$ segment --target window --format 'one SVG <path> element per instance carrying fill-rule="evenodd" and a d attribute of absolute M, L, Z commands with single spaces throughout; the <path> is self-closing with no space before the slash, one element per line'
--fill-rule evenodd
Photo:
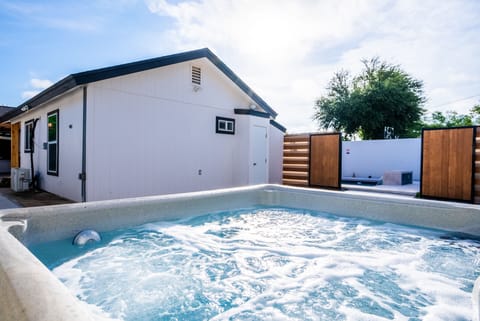
<path fill-rule="evenodd" d="M 57 110 L 47 114 L 47 173 L 50 175 L 58 175 L 58 130 L 59 126 L 58 121 L 59 112 Z"/>
<path fill-rule="evenodd" d="M 24 152 L 27 153 L 32 153 L 34 152 L 34 148 L 32 140 L 33 133 L 34 127 L 34 121 L 32 120 L 25 122 L 25 132 L 24 139 L 25 137 L 24 146 Z"/>
<path fill-rule="evenodd" d="M 216 117 L 216 133 L 225 134 L 229 134 L 234 135 L 235 133 L 235 120 L 233 119 L 221 117 Z"/>

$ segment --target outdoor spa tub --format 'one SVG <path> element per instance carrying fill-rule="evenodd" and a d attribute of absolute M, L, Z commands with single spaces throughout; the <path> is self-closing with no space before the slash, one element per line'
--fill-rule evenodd
<path fill-rule="evenodd" d="M 379 320 L 394 319 L 417 320 L 454 320 L 442 316 L 443 310 L 451 316 L 466 310 L 469 315 L 459 319 L 479 321 L 479 276 L 478 258 L 469 258 L 466 263 L 438 262 L 438 258 L 453 256 L 454 252 L 480 254 L 480 208 L 476 205 L 436 201 L 367 193 L 318 190 L 271 185 L 256 186 L 190 193 L 44 207 L 4 210 L 0 212 L 0 320 L 58 320 L 137 319 L 127 317 L 129 312 L 94 312 L 102 309 L 102 304 L 127 293 L 121 304 L 112 302 L 123 309 L 125 301 L 146 300 L 153 296 L 155 310 L 166 302 L 194 312 L 188 319 L 236 320 L 255 319 L 328 320 L 331 311 L 338 309 L 340 314 L 332 318 L 344 320 Z M 114 251 L 129 252 L 127 245 L 134 239 L 143 242 L 134 232 L 145 235 L 162 256 L 153 258 L 148 249 L 133 252 L 142 258 L 129 261 L 130 269 L 151 281 L 147 282 L 147 294 L 129 295 L 128 291 L 143 280 L 117 288 L 128 282 L 128 277 L 121 277 L 117 254 L 94 262 L 98 255 Z M 454 275 L 445 282 L 456 285 L 454 269 L 464 269 L 471 277 L 457 292 L 463 295 L 462 303 L 450 302 L 450 308 L 444 310 L 436 298 L 449 299 L 453 296 L 441 295 L 449 287 L 427 288 L 447 276 Z M 47 255 L 59 255 L 58 247 L 45 252 L 43 244 L 60 244 L 79 252 L 79 256 L 63 259 L 53 268 L 32 253 L 44 251 Z M 94 230 L 104 238 L 102 247 L 93 244 L 78 248 L 71 241 L 81 230 Z M 118 291 L 99 298 L 99 307 L 92 308 L 91 298 L 113 284 Z M 161 301 L 158 292 L 181 291 L 180 301 Z M 171 320 L 183 318 L 152 310 L 153 320 Z M 397 280 L 399 262 L 409 278 L 410 283 Z M 152 276 L 145 276 L 140 270 L 148 265 L 159 268 Z M 192 285 L 182 287 L 187 279 L 193 279 L 200 292 L 191 291 Z M 434 264 L 426 267 L 410 258 L 424 258 Z M 84 275 L 78 274 L 86 263 L 95 269 Z M 388 257 L 388 263 L 379 274 L 374 268 Z M 201 303 L 212 298 L 222 304 L 216 306 L 210 301 L 202 311 Z M 174 271 L 161 260 L 168 257 L 176 265 Z M 421 307 L 412 312 L 408 308 L 410 299 Z M 155 286 L 155 279 L 164 283 L 175 279 L 175 284 Z M 198 279 L 202 276 L 216 283 L 213 287 Z M 346 247 L 341 250 L 331 247 L 331 243 L 342 243 Z M 369 243 L 382 233 L 390 238 Z M 438 252 L 430 252 L 423 240 L 427 240 Z M 83 287 L 85 282 L 94 287 L 103 281 L 101 289 Z M 348 303 L 341 305 L 330 300 L 336 297 Z M 100 276 L 110 263 L 113 271 Z M 247 269 L 252 280 L 239 272 Z M 401 299 L 389 298 L 393 290 Z M 421 268 L 409 274 L 411 265 Z M 202 271 L 202 264 L 215 262 Z M 184 267 L 198 271 L 193 276 Z M 194 305 L 186 308 L 183 298 Z M 419 254 L 413 249 L 416 245 L 423 252 Z M 173 249 L 173 253 L 163 252 L 167 248 Z M 293 284 L 288 280 L 298 280 L 299 284 Z M 411 290 L 426 290 L 420 294 Z M 322 289 L 330 291 L 326 297 Z M 209 293 L 208 299 L 202 288 Z"/>

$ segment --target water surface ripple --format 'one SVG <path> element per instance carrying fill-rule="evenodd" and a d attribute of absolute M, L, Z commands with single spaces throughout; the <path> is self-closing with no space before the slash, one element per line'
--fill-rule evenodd
<path fill-rule="evenodd" d="M 440 320 L 457 321 L 471 320 L 472 314 L 471 292 L 475 278 L 480 274 L 478 259 L 480 251 L 478 241 L 453 237 L 442 232 L 358 219 L 344 218 L 317 212 L 279 208 L 256 208 L 208 215 L 171 222 L 161 222 L 104 234 L 103 244 L 79 249 L 66 244 L 70 241 L 54 242 L 53 246 L 60 250 L 52 251 L 52 244 L 35 246 L 32 250 L 80 299 L 99 308 L 94 308 L 96 314 L 123 320 L 349 320 Z"/>

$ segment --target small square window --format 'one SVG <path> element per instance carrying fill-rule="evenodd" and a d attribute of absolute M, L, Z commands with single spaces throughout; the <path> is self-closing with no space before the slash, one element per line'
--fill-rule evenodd
<path fill-rule="evenodd" d="M 235 133 L 235 119 L 220 117 L 216 117 L 216 133 L 223 134 L 229 134 L 234 135 Z"/>

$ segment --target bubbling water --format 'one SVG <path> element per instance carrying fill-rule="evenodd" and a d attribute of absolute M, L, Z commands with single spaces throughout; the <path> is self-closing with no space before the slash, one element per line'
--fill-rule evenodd
<path fill-rule="evenodd" d="M 475 279 L 480 273 L 478 262 L 480 244 L 476 241 L 446 236 L 441 232 L 351 218 L 344 218 L 317 212 L 279 208 L 260 208 L 213 214 L 171 222 L 161 222 L 113 232 L 103 235 L 103 243 L 69 253 L 62 257 L 52 256 L 51 244 L 31 248 L 79 298 L 103 312 L 104 316 L 124 320 L 383 320 L 472 320 L 471 290 Z"/>

